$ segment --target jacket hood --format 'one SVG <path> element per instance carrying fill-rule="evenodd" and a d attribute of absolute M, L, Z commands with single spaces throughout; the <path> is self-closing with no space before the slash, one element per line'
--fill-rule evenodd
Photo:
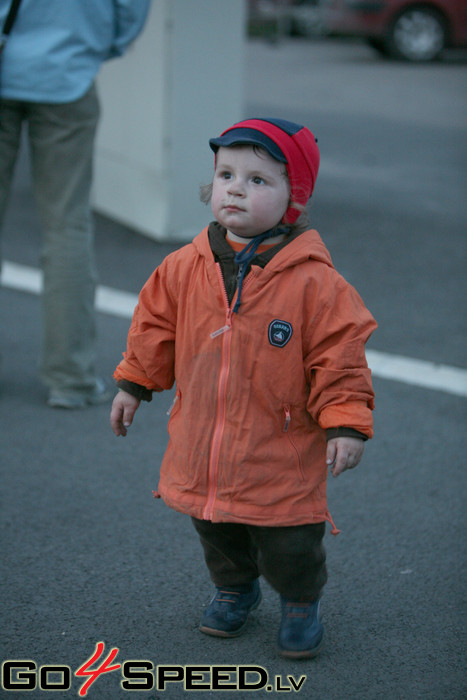
<path fill-rule="evenodd" d="M 309 260 L 312 260 L 323 263 L 332 268 L 334 267 L 329 252 L 317 231 L 313 229 L 309 229 L 300 234 L 281 249 L 277 253 L 264 269 L 263 274 L 268 277 L 289 267 L 292 267 Z M 208 237 L 208 228 L 206 227 L 201 233 L 194 238 L 193 244 L 199 254 L 208 260 L 213 262 L 213 256 Z"/>

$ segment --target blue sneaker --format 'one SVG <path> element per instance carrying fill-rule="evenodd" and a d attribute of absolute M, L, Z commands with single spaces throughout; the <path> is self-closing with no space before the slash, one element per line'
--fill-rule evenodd
<path fill-rule="evenodd" d="M 281 596 L 282 617 L 277 644 L 277 649 L 280 655 L 289 658 L 312 658 L 320 652 L 323 644 L 324 627 L 321 621 L 319 598 L 312 602 L 295 602 L 288 600 Z"/>
<path fill-rule="evenodd" d="M 258 607 L 262 598 L 258 580 L 256 579 L 253 583 L 236 586 L 218 587 L 215 594 L 205 612 L 201 621 L 200 630 L 206 634 L 222 637 L 236 637 L 242 633 L 247 623 L 249 613 Z"/>

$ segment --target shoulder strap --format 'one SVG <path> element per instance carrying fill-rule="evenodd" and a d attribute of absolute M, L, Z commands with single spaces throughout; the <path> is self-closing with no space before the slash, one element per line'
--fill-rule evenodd
<path fill-rule="evenodd" d="M 21 0 L 12 0 L 2 31 L 0 38 L 0 52 L 2 51 L 6 43 L 7 38 L 10 33 L 18 11 Z"/>

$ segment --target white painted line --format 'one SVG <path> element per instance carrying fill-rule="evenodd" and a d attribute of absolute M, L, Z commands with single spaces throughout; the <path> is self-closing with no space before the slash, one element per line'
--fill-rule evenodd
<path fill-rule="evenodd" d="M 381 378 L 403 382 L 411 385 L 443 391 L 461 396 L 467 396 L 467 369 L 459 368 L 390 354 L 372 350 L 366 350 L 367 359 L 373 375 Z"/>
<path fill-rule="evenodd" d="M 40 294 L 42 290 L 42 273 L 38 269 L 6 261 L 4 261 L 2 267 L 1 282 L 3 286 L 17 290 Z M 138 295 L 104 286 L 99 285 L 96 291 L 96 307 L 98 311 L 125 318 L 131 318 L 138 299 Z"/>
<path fill-rule="evenodd" d="M 1 272 L 1 282 L 3 286 L 23 291 L 40 294 L 42 290 L 42 275 L 41 271 L 34 268 L 6 261 L 3 260 Z"/>
<path fill-rule="evenodd" d="M 459 368 L 372 350 L 367 350 L 367 359 L 373 375 L 384 379 L 402 382 L 411 385 L 442 391 L 461 396 L 467 396 L 467 369 Z M 98 311 L 124 318 L 131 318 L 138 299 L 138 295 L 103 286 L 98 286 L 96 297 L 96 307 Z M 35 268 L 5 261 L 2 268 L 1 281 L 3 286 L 18 290 L 39 294 L 42 289 L 42 276 L 40 271 Z"/>
<path fill-rule="evenodd" d="M 99 285 L 96 291 L 96 306 L 97 310 L 106 313 L 124 318 L 132 318 L 135 307 L 138 301 L 138 295 L 108 287 Z"/>

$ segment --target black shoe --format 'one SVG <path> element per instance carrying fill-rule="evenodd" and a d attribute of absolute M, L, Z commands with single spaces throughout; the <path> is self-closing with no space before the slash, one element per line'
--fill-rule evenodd
<path fill-rule="evenodd" d="M 217 587 L 216 593 L 210 603 L 203 616 L 200 626 L 202 632 L 210 635 L 224 637 L 236 637 L 242 633 L 247 623 L 249 613 L 258 607 L 262 598 L 258 580 L 255 580 L 252 584 L 238 585 L 240 586 Z"/>
<path fill-rule="evenodd" d="M 312 602 L 295 602 L 288 600 L 281 596 L 282 616 L 277 645 L 278 653 L 287 658 L 312 658 L 320 652 L 323 644 L 324 627 L 321 621 L 319 599 Z"/>

